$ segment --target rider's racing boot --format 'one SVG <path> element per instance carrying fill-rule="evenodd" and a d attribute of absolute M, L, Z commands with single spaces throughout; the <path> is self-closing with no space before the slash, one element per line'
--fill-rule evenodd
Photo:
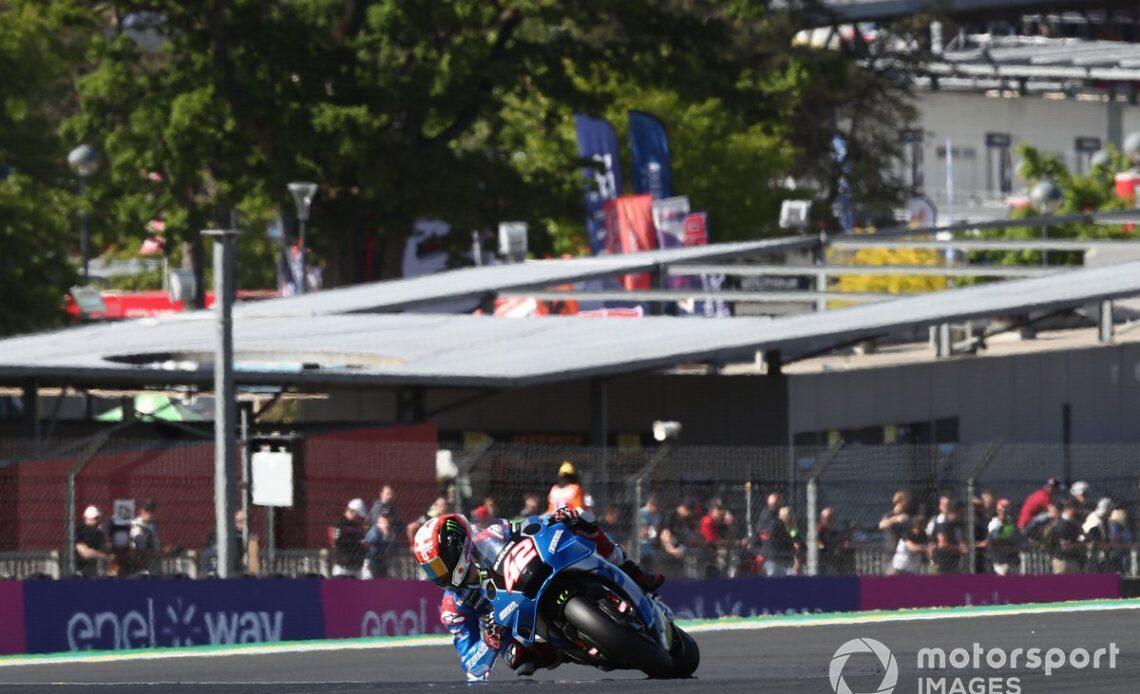
<path fill-rule="evenodd" d="M 662 586 L 665 581 L 665 577 L 660 574 L 650 573 L 646 571 L 635 562 L 631 560 L 627 560 L 620 567 L 624 572 L 634 580 L 641 589 L 647 593 L 654 593 Z"/>

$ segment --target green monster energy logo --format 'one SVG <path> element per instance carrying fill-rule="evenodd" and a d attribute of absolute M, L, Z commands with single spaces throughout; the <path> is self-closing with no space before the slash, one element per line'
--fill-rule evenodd
<path fill-rule="evenodd" d="M 449 519 L 445 522 L 444 529 L 445 531 L 454 532 L 462 532 L 463 529 L 461 524 L 457 521 L 453 519 Z"/>

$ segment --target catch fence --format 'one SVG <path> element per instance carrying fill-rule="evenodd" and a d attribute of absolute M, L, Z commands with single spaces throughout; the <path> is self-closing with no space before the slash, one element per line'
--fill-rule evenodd
<path fill-rule="evenodd" d="M 640 563 L 675 578 L 735 577 L 748 575 L 979 572 L 1044 573 L 1066 571 L 1137 573 L 1135 520 L 1140 484 L 1140 445 L 1065 446 L 994 443 L 982 445 L 799 447 L 662 446 L 601 448 L 500 443 L 440 449 L 434 441 L 391 441 L 379 436 L 342 433 L 307 437 L 295 447 L 295 503 L 273 512 L 250 504 L 239 550 L 244 573 L 265 576 L 347 575 L 413 578 L 419 574 L 408 550 L 410 534 L 424 518 L 446 506 L 476 520 L 547 511 L 549 494 L 566 462 L 605 529 Z M 0 577 L 64 577 L 84 564 L 71 548 L 85 536 L 83 510 L 94 504 L 103 514 L 96 524 L 109 544 L 87 575 L 175 575 L 201 579 L 213 573 L 213 443 L 205 441 L 117 440 L 111 437 L 92 447 L 92 440 L 56 441 L 49 448 L 20 441 L 0 441 Z M 1030 525 L 1017 528 L 1021 507 L 1049 479 L 1086 483 L 1090 491 L 1079 502 L 1061 486 Z M 160 546 L 140 559 L 131 543 L 131 523 L 151 500 Z M 381 525 L 367 546 L 337 530 L 350 499 L 361 498 L 367 508 L 360 532 Z M 1000 499 L 1011 502 L 1004 536 L 990 531 Z M 1064 528 L 1080 531 L 1062 545 Z M 241 459 L 234 461 L 238 478 L 244 480 Z M 1103 497 L 1112 508 L 1096 510 Z M 387 485 L 391 499 L 379 504 Z M 251 448 L 275 445 L 255 440 Z"/>

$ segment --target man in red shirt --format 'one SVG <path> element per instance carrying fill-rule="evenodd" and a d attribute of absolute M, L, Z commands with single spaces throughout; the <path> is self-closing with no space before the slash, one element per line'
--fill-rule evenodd
<path fill-rule="evenodd" d="M 1053 497 L 1059 486 L 1058 480 L 1049 477 L 1044 486 L 1031 493 L 1023 502 L 1018 521 L 1018 529 L 1023 531 L 1038 515 L 1047 511 L 1048 507 L 1053 503 Z"/>
<path fill-rule="evenodd" d="M 719 498 L 713 498 L 708 503 L 708 511 L 702 518 L 700 524 L 700 532 L 705 541 L 709 544 L 716 544 L 722 539 L 729 529 L 733 522 L 733 517 L 723 506 Z"/>

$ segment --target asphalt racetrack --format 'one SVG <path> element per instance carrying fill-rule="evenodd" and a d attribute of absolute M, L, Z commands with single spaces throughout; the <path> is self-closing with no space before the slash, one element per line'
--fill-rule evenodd
<path fill-rule="evenodd" d="M 738 624 L 736 629 L 703 631 L 696 635 L 704 655 L 696 678 L 682 681 L 648 681 L 637 673 L 619 672 L 605 673 L 578 666 L 564 666 L 529 679 L 516 678 L 507 668 L 496 669 L 492 684 L 469 686 L 462 681 L 453 649 L 446 645 L 320 650 L 289 653 L 217 654 L 194 657 L 139 658 L 106 662 L 57 662 L 0 666 L 0 692 L 166 692 L 301 693 L 463 691 L 634 693 L 709 692 L 768 692 L 784 694 L 834 694 L 828 671 L 838 648 L 854 639 L 873 639 L 886 645 L 897 660 L 897 694 L 1035 694 L 1085 692 L 1140 692 L 1140 609 L 1118 604 L 1114 606 L 944 617 L 936 613 L 919 613 L 903 621 L 885 621 L 873 616 L 852 623 L 806 622 L 754 628 L 756 624 Z M 920 648 L 973 649 L 976 642 L 988 653 L 997 649 L 1063 649 L 1067 659 L 1074 649 L 1119 648 L 1112 664 L 1106 654 L 1099 667 L 1073 668 L 1070 661 L 1047 676 L 1041 669 L 1001 669 L 952 667 L 917 669 Z M 839 671 L 853 694 L 883 691 L 885 667 L 871 651 L 851 655 Z"/>

